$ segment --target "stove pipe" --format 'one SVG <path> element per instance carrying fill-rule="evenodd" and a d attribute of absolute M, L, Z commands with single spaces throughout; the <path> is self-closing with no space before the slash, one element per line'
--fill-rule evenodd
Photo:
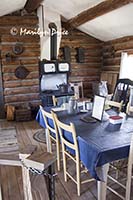
<path fill-rule="evenodd" d="M 57 58 L 57 27 L 55 23 L 51 23 L 49 24 L 50 34 L 50 56 L 51 60 L 56 60 Z"/>

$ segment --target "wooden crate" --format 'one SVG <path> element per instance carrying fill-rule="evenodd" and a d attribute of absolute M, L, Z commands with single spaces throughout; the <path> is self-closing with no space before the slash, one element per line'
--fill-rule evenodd
<path fill-rule="evenodd" d="M 28 108 L 17 108 L 15 111 L 15 117 L 16 121 L 28 121 L 32 119 L 31 114 L 31 110 L 28 106 Z"/>
<path fill-rule="evenodd" d="M 10 105 L 8 105 L 7 108 L 7 113 L 6 117 L 8 121 L 13 121 L 14 119 L 15 107 Z"/>

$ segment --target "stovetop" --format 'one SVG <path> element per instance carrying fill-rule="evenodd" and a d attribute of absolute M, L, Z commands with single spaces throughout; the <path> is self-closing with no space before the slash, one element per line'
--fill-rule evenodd
<path fill-rule="evenodd" d="M 41 91 L 42 94 L 51 94 L 56 93 L 54 92 L 59 90 L 44 90 L 46 91 Z"/>
<path fill-rule="evenodd" d="M 59 90 L 46 90 L 40 93 L 41 96 L 50 96 L 55 95 L 57 97 L 71 95 L 69 96 L 74 95 L 74 92 L 72 91 L 65 93 L 63 93 Z"/>

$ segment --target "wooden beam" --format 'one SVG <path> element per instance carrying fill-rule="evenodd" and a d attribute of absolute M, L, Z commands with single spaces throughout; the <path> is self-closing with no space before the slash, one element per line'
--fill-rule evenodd
<path fill-rule="evenodd" d="M 25 10 L 29 13 L 33 12 L 35 10 L 39 7 L 40 3 L 44 0 L 27 0 L 27 1 L 24 8 L 25 8 Z"/>
<path fill-rule="evenodd" d="M 70 28 L 75 28 L 89 21 L 105 14 L 121 7 L 125 5 L 133 2 L 133 0 L 107 0 L 103 2 L 102 2 L 94 7 L 90 8 L 89 9 L 82 12 L 76 16 L 71 19 L 67 22 L 65 27 L 69 29 Z"/>

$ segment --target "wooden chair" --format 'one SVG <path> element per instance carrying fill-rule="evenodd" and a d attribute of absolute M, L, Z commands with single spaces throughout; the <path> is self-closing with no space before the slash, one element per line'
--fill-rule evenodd
<path fill-rule="evenodd" d="M 117 108 L 119 112 L 122 110 L 123 101 L 119 102 L 121 103 L 110 100 L 106 100 L 105 105 L 105 110 L 111 107 L 113 107 Z M 121 163 L 121 160 L 120 162 L 118 161 L 119 162 L 114 162 L 110 163 L 110 167 L 111 167 L 115 170 L 116 176 L 117 179 L 118 177 L 119 173 L 121 166 L 120 168 L 120 164 L 122 167 L 122 165 L 124 162 Z"/>
<path fill-rule="evenodd" d="M 125 160 L 121 160 L 114 162 L 110 163 L 110 167 L 115 170 L 115 174 L 117 175 L 115 175 L 116 179 L 118 179 L 120 170 L 122 170 L 122 168 L 125 168 L 126 162 Z M 109 100 L 106 100 L 105 105 L 105 110 L 109 108 L 111 107 L 109 106 L 113 107 L 118 108 L 119 113 L 122 109 L 123 101 L 119 102 L 121 103 Z M 107 108 L 106 106 L 107 104 Z"/>
<path fill-rule="evenodd" d="M 58 97 L 58 98 L 53 95 L 52 98 L 54 107 L 55 106 L 62 107 L 62 109 L 66 110 L 67 109 L 69 100 L 72 96 L 64 96 Z"/>
<path fill-rule="evenodd" d="M 74 95 L 76 99 L 79 99 L 80 97 L 80 88 L 81 90 L 81 98 L 84 98 L 83 86 L 83 82 L 82 81 L 80 82 L 70 82 L 70 85 L 73 89 L 74 87 Z"/>
<path fill-rule="evenodd" d="M 77 192 L 78 196 L 80 196 L 81 190 L 81 184 L 93 181 L 94 179 L 92 178 L 87 180 L 81 181 L 81 176 L 80 163 L 79 152 L 77 140 L 75 128 L 73 123 L 70 123 L 70 125 L 63 123 L 57 118 L 57 116 L 53 111 L 52 113 L 56 123 L 59 130 L 59 132 L 61 140 L 62 148 L 63 159 L 64 177 L 66 183 L 67 181 L 67 177 L 69 177 L 75 184 L 76 182 L 77 188 Z M 72 177 L 71 173 L 67 170 L 67 158 L 71 159 L 75 164 L 76 166 L 76 178 Z M 74 142 L 72 142 L 66 138 L 68 137 L 69 138 L 70 136 L 73 141 Z M 65 131 L 67 133 L 64 135 Z M 74 156 L 73 154 L 72 152 L 74 152 Z M 86 171 L 87 173 L 87 170 Z"/>
<path fill-rule="evenodd" d="M 59 172 L 60 170 L 60 144 L 58 130 L 54 120 L 53 119 L 53 115 L 42 108 L 42 106 L 40 106 L 41 111 L 43 115 L 46 126 L 48 139 L 49 145 L 49 151 L 47 148 L 47 152 L 48 150 L 51 154 L 52 150 L 52 143 L 53 141 L 56 145 L 57 162 L 57 168 Z"/>
<path fill-rule="evenodd" d="M 129 95 L 129 90 L 130 86 L 133 86 L 133 81 L 132 81 L 129 79 L 118 79 L 116 84 L 115 87 L 112 99 L 114 101 L 120 102 L 123 101 L 123 111 L 126 111 L 126 106 L 128 101 Z"/>
<path fill-rule="evenodd" d="M 123 101 L 119 102 L 121 103 L 110 100 L 106 100 L 105 105 L 110 106 L 108 107 L 113 107 L 118 108 L 119 112 L 121 111 L 123 103 Z"/>
<path fill-rule="evenodd" d="M 53 106 L 57 106 L 58 99 L 53 95 L 52 96 Z"/>
<path fill-rule="evenodd" d="M 127 107 L 126 110 L 126 112 L 129 116 L 130 114 L 131 111 L 133 114 L 133 105 L 132 107 L 128 101 Z"/>
<path fill-rule="evenodd" d="M 112 176 L 108 175 L 108 178 L 115 182 L 117 184 L 125 190 L 125 196 L 122 195 L 113 189 L 112 187 L 108 186 L 107 185 L 107 189 L 108 189 L 119 197 L 124 200 L 130 200 L 131 184 L 131 180 L 133 177 L 132 173 L 133 165 L 133 137 L 132 135 L 130 148 L 128 160 L 127 172 L 126 185 L 125 185 L 114 178 Z"/>

